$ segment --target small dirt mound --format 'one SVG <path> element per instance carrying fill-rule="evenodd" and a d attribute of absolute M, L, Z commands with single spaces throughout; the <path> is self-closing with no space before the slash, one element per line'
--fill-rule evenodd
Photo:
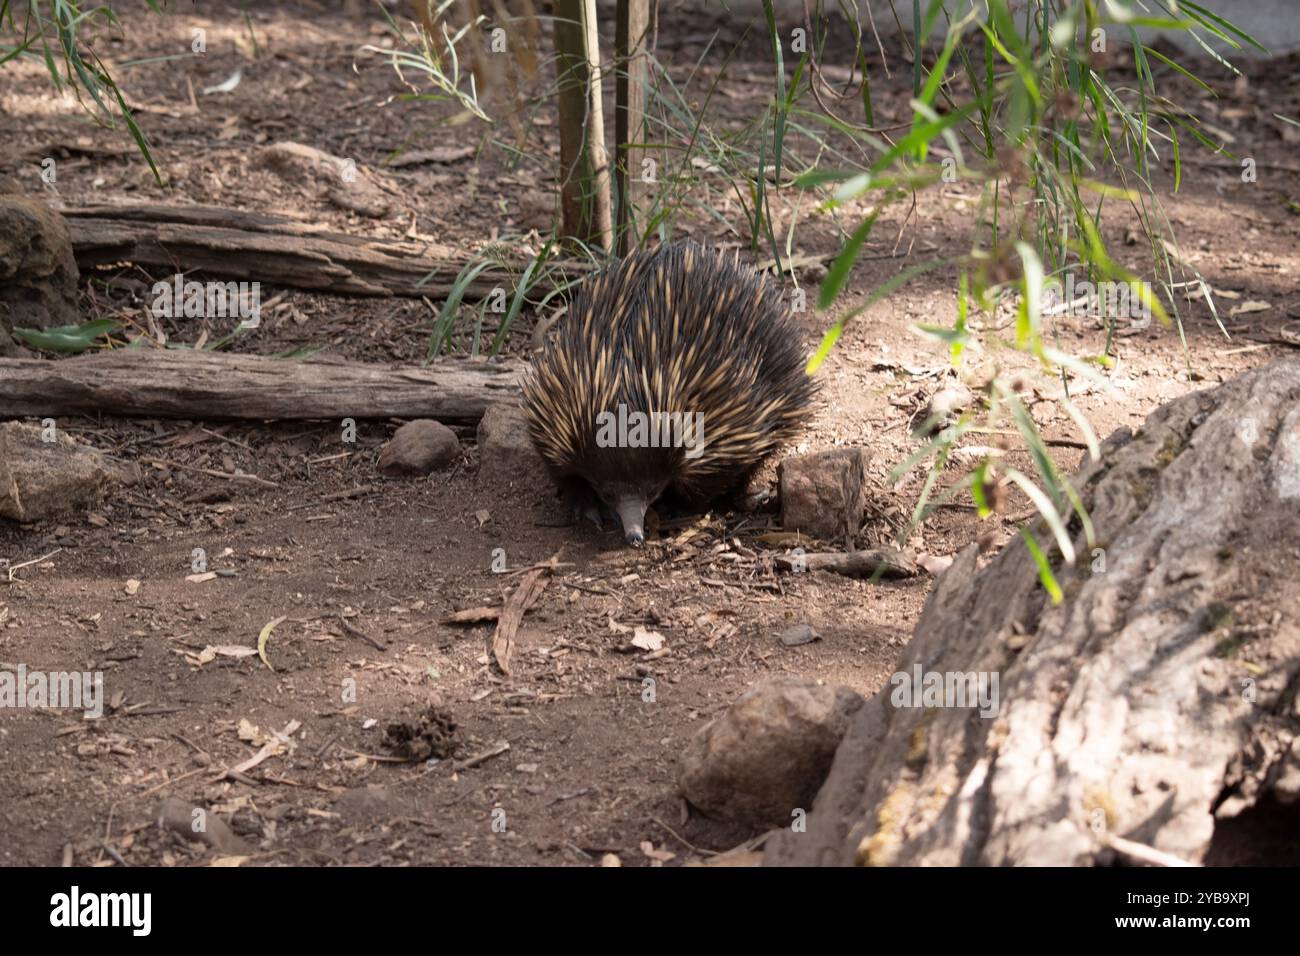
<path fill-rule="evenodd" d="M 455 735 L 457 727 L 454 717 L 449 710 L 437 704 L 432 704 L 414 720 L 390 723 L 385 730 L 382 740 L 383 747 L 395 756 L 413 762 L 418 762 L 434 758 L 445 759 L 452 757 L 456 749 Z"/>

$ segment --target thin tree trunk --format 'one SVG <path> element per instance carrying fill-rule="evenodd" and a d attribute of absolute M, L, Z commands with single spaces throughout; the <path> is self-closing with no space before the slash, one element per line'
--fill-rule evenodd
<path fill-rule="evenodd" d="M 595 0 L 557 0 L 555 30 L 561 147 L 560 170 L 562 225 L 565 234 L 606 250 L 612 249 L 612 229 L 609 162 L 605 149 L 601 79 Z"/>
<path fill-rule="evenodd" d="M 616 38 L 617 67 L 615 121 L 616 133 L 616 161 L 617 241 L 619 254 L 625 256 L 637 246 L 636 209 L 641 192 L 643 149 L 631 145 L 644 139 L 645 93 L 648 79 L 647 40 L 650 18 L 650 0 L 618 0 Z"/>

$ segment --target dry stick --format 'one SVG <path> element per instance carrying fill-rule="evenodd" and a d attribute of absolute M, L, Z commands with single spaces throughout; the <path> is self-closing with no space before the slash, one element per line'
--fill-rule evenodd
<path fill-rule="evenodd" d="M 1184 164 L 1188 164 L 1225 170 L 1241 171 L 1242 166 L 1229 163 L 1221 163 L 1193 158 L 1182 157 L 1180 161 Z M 1259 168 L 1273 169 L 1300 175 L 1300 168 L 1284 164 L 1258 161 L 1254 164 Z"/>
<path fill-rule="evenodd" d="M 338 501 L 360 496 L 378 489 L 375 484 L 367 484 L 358 487 L 325 495 L 311 501 L 289 507 L 285 511 L 295 511 L 318 506 L 324 503 Z"/>
<path fill-rule="evenodd" d="M 915 577 L 919 572 L 914 560 L 907 554 L 894 548 L 865 549 L 853 553 L 829 552 L 815 552 L 799 556 L 779 555 L 774 558 L 774 564 L 778 570 L 794 572 L 800 566 L 807 571 L 826 570 L 850 577 L 865 578 L 888 578 Z"/>
<path fill-rule="evenodd" d="M 395 763 L 399 764 L 416 763 L 421 762 L 409 758 L 384 755 L 369 754 L 354 750 L 348 750 L 351 754 L 379 763 Z"/>
<path fill-rule="evenodd" d="M 257 451 L 253 447 L 245 442 L 229 437 L 212 430 L 201 426 L 200 431 L 210 436 L 219 440 L 242 448 L 251 452 Z"/>
<path fill-rule="evenodd" d="M 245 782 L 249 782 L 251 778 L 245 778 L 246 772 L 273 756 L 283 753 L 290 737 L 300 728 L 301 724 L 298 720 L 290 720 L 283 729 L 272 734 L 272 739 L 262 746 L 258 753 L 237 765 L 220 772 L 211 782 L 216 783 L 228 778 L 241 779 Z"/>
<path fill-rule="evenodd" d="M 577 566 L 574 563 L 557 561 L 558 555 L 544 561 L 510 571 L 501 573 L 503 577 L 508 578 L 513 577 L 527 573 L 528 571 L 541 569 L 550 570 L 557 570 L 563 568 L 572 568 Z"/>
<path fill-rule="evenodd" d="M 340 613 L 337 618 L 342 626 L 348 633 L 365 641 L 380 651 L 386 651 L 386 645 L 351 625 Z"/>
<path fill-rule="evenodd" d="M 605 151 L 598 35 L 594 0 L 558 0 L 555 6 L 554 37 L 560 141 L 561 217 L 565 234 L 583 239 L 607 251 L 611 250 L 612 229 L 609 162 Z"/>
<path fill-rule="evenodd" d="M 503 740 L 498 742 L 486 751 L 453 765 L 453 769 L 458 772 L 477 766 L 510 750 L 510 746 L 508 741 Z"/>
<path fill-rule="evenodd" d="M 1107 835 L 1103 840 L 1104 844 L 1116 852 L 1134 861 L 1154 866 L 1167 867 L 1193 867 L 1197 865 L 1174 855 L 1148 846 L 1113 835 Z"/>
<path fill-rule="evenodd" d="M 528 571 L 519 586 L 506 602 L 499 615 L 491 646 L 492 655 L 503 673 L 509 677 L 514 637 L 527 610 L 537 601 L 548 582 L 549 568 L 541 567 Z"/>
<path fill-rule="evenodd" d="M 712 851 L 698 847 L 691 843 L 679 834 L 672 828 L 657 817 L 652 816 L 651 820 L 669 833 L 681 843 L 693 851 L 708 856 L 716 856 L 721 855 L 716 851 Z"/>
<path fill-rule="evenodd" d="M 248 481 L 268 487 L 279 487 L 278 483 L 252 475 L 231 473 L 191 466 L 167 460 L 149 457 L 143 457 L 139 460 L 150 463 L 225 479 Z"/>
<path fill-rule="evenodd" d="M 205 772 L 211 769 L 203 766 L 195 769 L 168 780 L 145 791 L 134 798 L 136 800 L 141 800 L 179 782 L 188 778 Z M 116 808 L 116 802 L 112 805 Z"/>
<path fill-rule="evenodd" d="M 566 586 L 573 588 L 579 591 L 595 595 L 608 596 L 612 596 L 613 592 L 603 589 L 595 588 L 567 581 L 561 582 Z"/>
<path fill-rule="evenodd" d="M 42 562 L 60 553 L 64 549 L 60 547 L 45 555 L 19 564 L 8 567 L 8 582 L 12 583 L 14 579 L 13 574 L 16 570 Z"/>

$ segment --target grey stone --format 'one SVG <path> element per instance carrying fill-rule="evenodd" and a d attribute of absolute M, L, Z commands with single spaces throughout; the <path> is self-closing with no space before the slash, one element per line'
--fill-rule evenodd
<path fill-rule="evenodd" d="M 74 258 L 67 226 L 61 215 L 34 199 L 17 194 L 0 194 L 0 354 L 17 352 L 17 348 L 7 332 L 15 328 L 44 328 L 81 324 L 77 303 L 79 271 Z"/>
<path fill-rule="evenodd" d="M 426 475 L 435 470 L 446 467 L 456 461 L 461 452 L 460 442 L 452 430 L 438 421 L 421 419 L 408 422 L 400 427 L 381 451 L 378 462 L 378 470 L 383 474 L 391 476 L 412 475 Z"/>
<path fill-rule="evenodd" d="M 510 402 L 490 404 L 480 421 L 477 432 L 481 478 L 508 484 L 515 481 L 537 482 L 545 479 L 546 468 L 529 435 L 526 416 L 520 407 Z"/>
<path fill-rule="evenodd" d="M 124 466 L 111 462 L 99 451 L 74 440 L 56 428 L 51 442 L 44 441 L 44 428 L 16 421 L 0 424 L 0 518 L 30 521 L 51 517 L 95 504 L 115 484 L 132 484 L 139 479 L 133 466 Z"/>
<path fill-rule="evenodd" d="M 678 770 L 678 785 L 689 802 L 711 816 L 759 827 L 789 825 L 794 810 L 808 810 L 830 768 L 837 747 L 852 717 L 865 700 L 851 688 L 821 684 L 811 679 L 784 677 L 763 682 L 747 691 L 725 713 L 701 729 L 687 745 Z"/>
<path fill-rule="evenodd" d="M 850 447 L 791 457 L 782 462 L 778 468 L 783 529 L 788 532 L 798 532 L 825 540 L 843 539 L 856 533 L 865 505 L 865 477 L 868 454 L 864 448 Z"/>

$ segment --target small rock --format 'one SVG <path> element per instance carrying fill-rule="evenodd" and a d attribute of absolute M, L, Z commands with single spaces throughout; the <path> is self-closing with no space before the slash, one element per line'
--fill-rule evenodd
<path fill-rule="evenodd" d="M 786 646 L 798 646 L 816 641 L 821 638 L 809 624 L 798 624 L 785 629 L 780 636 L 781 643 Z"/>
<path fill-rule="evenodd" d="M 205 809 L 192 806 L 174 795 L 165 799 L 161 806 L 158 819 L 160 827 L 178 834 L 188 841 L 205 843 L 223 854 L 242 854 L 251 852 L 251 847 L 233 831 L 219 815 Z"/>
<path fill-rule="evenodd" d="M 139 590 L 141 583 L 138 579 L 127 579 L 124 589 L 125 593 L 129 596 L 134 596 Z"/>
<path fill-rule="evenodd" d="M 923 553 L 916 558 L 917 565 L 936 577 L 951 566 L 954 560 L 954 555 L 946 555 L 942 556 Z"/>
<path fill-rule="evenodd" d="M 856 534 L 865 505 L 865 477 L 868 454 L 865 448 L 851 447 L 792 457 L 782 462 L 778 470 L 783 531 L 796 532 L 827 540 L 839 539 Z"/>
<path fill-rule="evenodd" d="M 110 462 L 97 450 L 78 442 L 57 430 L 52 442 L 45 442 L 40 427 L 19 422 L 0 423 L 0 516 L 26 522 L 45 518 L 90 505 L 101 500 L 115 484 L 133 484 L 139 478 L 133 467 L 123 467 Z"/>
<path fill-rule="evenodd" d="M 381 451 L 378 462 L 378 469 L 382 474 L 390 476 L 414 475 L 423 476 L 453 463 L 460 456 L 461 448 L 459 441 L 453 431 L 441 423 L 433 420 L 422 419 L 409 422 L 400 427 Z"/>
<path fill-rule="evenodd" d="M 546 475 L 545 466 L 528 433 L 527 420 L 522 409 L 512 403 L 501 402 L 489 406 L 479 424 L 477 434 L 480 458 L 480 477 L 507 483 L 521 480 L 535 483 Z"/>
<path fill-rule="evenodd" d="M 813 801 L 830 768 L 834 753 L 853 716 L 865 700 L 850 688 L 823 685 L 809 679 L 784 677 L 760 683 L 741 696 L 729 710 L 700 730 L 687 745 L 678 772 L 679 787 L 689 802 L 709 815 L 757 827 L 789 825 L 794 809 L 810 810 Z"/>
<path fill-rule="evenodd" d="M 371 218 L 383 218 L 391 212 L 392 202 L 381 187 L 382 177 L 354 160 L 329 154 L 311 146 L 294 142 L 281 142 L 263 148 L 254 160 L 261 165 L 272 170 L 289 182 L 303 183 L 320 191 L 335 205 Z"/>
<path fill-rule="evenodd" d="M 959 412 L 968 408 L 974 403 L 975 398 L 970 389 L 958 382 L 941 388 L 931 396 L 921 416 L 921 432 L 928 436 L 936 433 L 954 422 Z"/>

